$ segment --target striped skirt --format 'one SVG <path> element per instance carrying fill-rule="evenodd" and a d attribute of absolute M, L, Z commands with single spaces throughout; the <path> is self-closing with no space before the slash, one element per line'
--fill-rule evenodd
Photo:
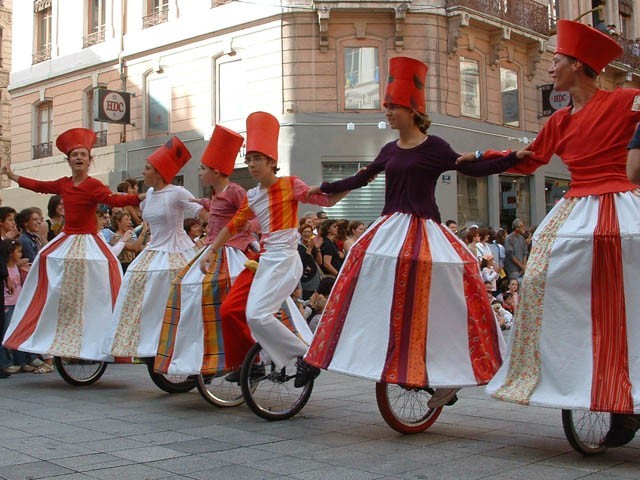
<path fill-rule="evenodd" d="M 487 384 L 500 366 L 502 336 L 490 306 L 476 258 L 446 227 L 435 222 L 407 214 L 396 213 L 378 219 L 358 240 L 351 249 L 334 286 L 306 359 L 315 366 L 372 380 L 418 387 L 458 387 Z"/>
<path fill-rule="evenodd" d="M 226 296 L 232 283 L 244 267 L 247 258 L 242 251 L 229 247 L 222 248 L 215 264 L 208 274 L 203 274 L 200 270 L 200 259 L 212 247 L 207 247 L 194 256 L 172 283 L 166 304 L 162 305 L 164 312 L 154 368 L 161 373 L 178 375 L 211 374 L 223 371 L 225 367 L 220 307 Z"/>
<path fill-rule="evenodd" d="M 536 230 L 533 247 L 526 270 L 506 361 L 486 390 L 497 399 L 525 404 L 621 413 L 640 413 L 640 296 L 636 287 L 640 274 L 640 191 L 564 199 L 556 205 Z"/>
<path fill-rule="evenodd" d="M 168 252 L 146 249 L 139 254 L 129 266 L 124 276 L 113 314 L 114 318 L 112 323 L 116 328 L 112 331 L 111 346 L 106 351 L 116 357 L 152 357 L 156 355 L 165 307 L 165 301 L 168 297 L 172 281 L 196 253 L 198 249 L 194 247 L 182 252 Z"/>
<path fill-rule="evenodd" d="M 78 234 L 70 235 L 62 233 L 43 248 L 36 257 L 26 279 L 4 339 L 4 345 L 11 349 L 42 354 L 98 360 L 111 360 L 110 356 L 104 353 L 112 322 L 112 311 L 122 278 L 121 267 L 110 248 L 98 234 Z"/>

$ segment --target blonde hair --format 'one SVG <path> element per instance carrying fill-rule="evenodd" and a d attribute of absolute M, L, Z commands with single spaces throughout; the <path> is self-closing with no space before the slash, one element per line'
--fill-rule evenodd
<path fill-rule="evenodd" d="M 426 134 L 428 129 L 431 125 L 431 121 L 428 114 L 423 114 L 416 111 L 414 115 L 414 120 L 416 125 L 422 133 Z"/>

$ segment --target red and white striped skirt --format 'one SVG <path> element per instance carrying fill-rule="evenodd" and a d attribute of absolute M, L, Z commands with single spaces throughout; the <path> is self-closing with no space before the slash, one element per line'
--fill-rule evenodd
<path fill-rule="evenodd" d="M 34 261 L 17 302 L 12 319 L 5 336 L 4 345 L 9 348 L 29 352 L 59 356 L 99 360 L 111 360 L 110 356 L 104 353 L 105 343 L 111 330 L 112 310 L 121 283 L 122 275 L 120 264 L 100 235 L 84 234 L 70 235 L 61 233 L 40 251 Z"/>
<path fill-rule="evenodd" d="M 457 387 L 487 384 L 500 366 L 502 335 L 490 307 L 476 258 L 457 237 L 441 224 L 408 214 L 396 213 L 378 219 L 358 240 L 351 249 L 334 286 L 306 359 L 310 364 L 326 369 L 378 381 L 412 386 Z"/>
<path fill-rule="evenodd" d="M 526 404 L 622 413 L 640 412 L 640 297 L 637 286 L 640 275 L 640 191 L 575 198 L 567 198 L 558 203 L 536 230 L 533 247 L 526 269 L 506 362 L 486 389 L 497 399 Z"/>

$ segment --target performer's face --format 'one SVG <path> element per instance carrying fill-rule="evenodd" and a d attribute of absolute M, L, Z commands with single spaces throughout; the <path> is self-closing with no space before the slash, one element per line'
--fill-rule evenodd
<path fill-rule="evenodd" d="M 87 172 L 91 161 L 91 157 L 89 151 L 85 148 L 76 148 L 69 153 L 68 160 L 70 166 L 73 172 Z"/>
<path fill-rule="evenodd" d="M 158 184 L 163 182 L 163 178 L 155 168 L 147 161 L 143 169 L 143 180 L 146 185 L 151 186 L 155 186 Z"/>
<path fill-rule="evenodd" d="M 556 53 L 554 56 L 552 65 L 549 72 L 554 83 L 554 90 L 564 91 L 568 90 L 573 84 L 575 76 L 576 62 L 571 58 L 561 54 Z"/>
<path fill-rule="evenodd" d="M 393 104 L 387 104 L 385 108 L 385 115 L 390 126 L 390 128 L 397 130 L 410 127 L 413 125 L 414 121 L 412 111 L 408 108 Z"/>
<path fill-rule="evenodd" d="M 274 175 L 275 161 L 263 154 L 256 152 L 249 152 L 245 158 L 245 163 L 248 167 L 250 175 L 256 180 L 260 182 Z"/>
<path fill-rule="evenodd" d="M 216 175 L 216 171 L 205 165 L 201 164 L 198 173 L 199 178 L 200 178 L 203 185 L 213 185 Z"/>

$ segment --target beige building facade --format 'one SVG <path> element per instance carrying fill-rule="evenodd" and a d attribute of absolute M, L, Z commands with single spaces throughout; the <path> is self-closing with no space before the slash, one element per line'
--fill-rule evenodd
<path fill-rule="evenodd" d="M 598 6 L 596 1 L 476 0 L 357 1 L 269 0 L 248 2 L 217 0 L 32 0 L 18 3 L 13 7 L 14 44 L 34 46 L 30 54 L 14 48 L 9 89 L 11 96 L 11 164 L 17 174 L 50 180 L 69 173 L 65 160 L 55 147 L 55 137 L 68 128 L 83 126 L 99 131 L 99 144 L 94 151 L 93 175 L 115 188 L 124 177 L 140 177 L 146 156 L 174 134 L 184 140 L 194 157 L 176 179 L 197 195 L 204 194 L 197 178 L 198 161 L 216 122 L 244 134 L 244 118 L 255 110 L 272 112 L 281 122 L 279 165 L 283 174 L 296 174 L 310 184 L 346 176 L 373 160 L 381 147 L 396 136 L 385 124 L 382 104 L 389 57 L 407 55 L 429 64 L 426 92 L 433 134 L 444 137 L 457 151 L 521 148 L 531 141 L 544 123 L 542 91 L 549 82 L 555 18 L 574 18 Z M 470 224 L 509 225 L 516 216 L 536 225 L 567 188 L 569 174 L 556 158 L 530 177 L 500 175 L 475 180 L 449 171 L 439 179 L 437 194 L 443 217 Z M 633 42 L 640 31 L 634 10 L 640 7 L 635 1 L 612 2 L 582 17 L 584 22 L 596 25 L 598 19 L 618 27 L 617 37 L 625 48 L 625 55 L 600 75 L 603 88 L 640 85 Z M 329 211 L 331 216 L 371 221 L 382 210 L 384 179 L 380 178 Z M 97 121 L 94 100 L 100 88 L 131 93 L 130 125 Z M 46 198 L 12 186 L 2 191 L 6 203 L 18 208 L 46 204 Z M 239 155 L 233 179 L 246 186 L 253 186 Z"/>

